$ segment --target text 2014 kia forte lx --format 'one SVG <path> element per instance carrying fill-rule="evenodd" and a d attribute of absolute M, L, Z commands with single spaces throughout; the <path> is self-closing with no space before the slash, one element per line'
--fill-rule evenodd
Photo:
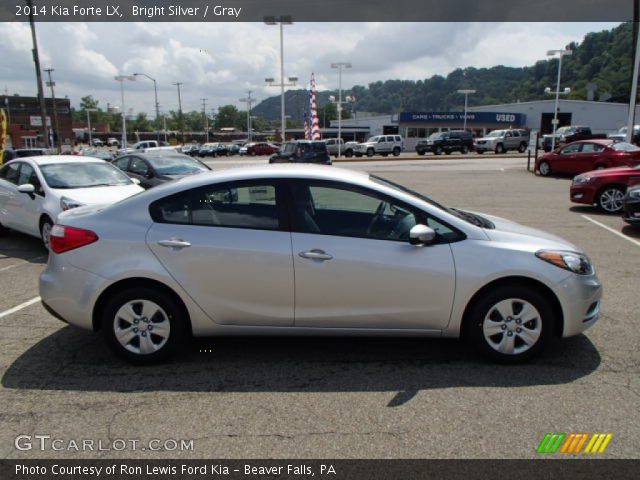
<path fill-rule="evenodd" d="M 207 173 L 163 185 L 102 209 L 82 207 L 61 214 L 50 235 L 51 255 L 39 282 L 42 301 L 50 313 L 73 325 L 101 332 L 115 352 L 134 364 L 161 361 L 180 348 L 190 336 L 278 334 L 287 335 L 385 335 L 465 337 L 483 354 L 502 362 L 519 362 L 533 357 L 552 336 L 568 337 L 582 332 L 598 321 L 602 287 L 586 254 L 577 247 L 560 238 L 503 219 L 444 207 L 424 196 L 382 178 L 334 168 L 305 165 L 274 165 Z"/>

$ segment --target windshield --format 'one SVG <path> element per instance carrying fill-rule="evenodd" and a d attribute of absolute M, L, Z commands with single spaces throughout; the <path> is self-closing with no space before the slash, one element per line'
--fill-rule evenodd
<path fill-rule="evenodd" d="M 198 173 L 207 170 L 205 166 L 197 161 L 190 158 L 186 158 L 175 156 L 165 156 L 161 157 L 148 157 L 149 162 L 154 168 L 159 175 L 184 175 Z"/>
<path fill-rule="evenodd" d="M 616 142 L 611 145 L 611 149 L 618 151 L 632 152 L 636 151 L 640 151 L 640 148 L 636 146 L 629 143 L 623 142 Z"/>
<path fill-rule="evenodd" d="M 380 137 L 378 136 L 372 136 L 374 137 L 370 137 L 365 143 L 377 143 Z"/>
<path fill-rule="evenodd" d="M 133 183 L 130 178 L 114 166 L 108 163 L 57 163 L 55 164 L 40 165 L 40 169 L 46 182 L 49 187 L 63 189 L 83 188 L 103 186 L 129 185 Z"/>
<path fill-rule="evenodd" d="M 290 154 L 294 153 L 297 144 L 292 142 L 290 143 L 285 143 L 280 147 L 279 152 L 281 154 Z"/>
<path fill-rule="evenodd" d="M 503 135 L 504 131 L 502 130 L 496 130 L 491 132 L 486 136 L 492 138 L 500 137 Z"/>
<path fill-rule="evenodd" d="M 574 130 L 573 129 L 572 127 L 560 127 L 557 131 L 558 134 L 563 134 L 570 133 Z"/>
<path fill-rule="evenodd" d="M 432 134 L 427 139 L 434 140 L 442 138 L 445 134 L 441 132 L 437 132 Z"/>
<path fill-rule="evenodd" d="M 370 179 L 375 182 L 404 193 L 408 194 L 428 203 L 433 206 L 476 226 L 492 229 L 495 228 L 494 224 L 488 220 L 478 215 L 454 208 L 447 207 L 435 201 L 429 197 L 412 190 L 402 185 L 375 175 L 370 175 Z"/>

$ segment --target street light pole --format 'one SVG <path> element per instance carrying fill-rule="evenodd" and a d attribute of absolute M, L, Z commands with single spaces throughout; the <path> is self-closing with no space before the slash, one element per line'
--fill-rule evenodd
<path fill-rule="evenodd" d="M 553 151 L 555 149 L 555 145 L 556 133 L 558 121 L 558 112 L 560 89 L 561 72 L 562 64 L 562 60 L 563 56 L 567 55 L 569 56 L 573 54 L 572 50 L 564 49 L 560 50 L 549 50 L 547 53 L 548 56 L 554 56 L 557 54 L 559 57 L 559 61 L 557 78 L 557 82 L 555 94 L 555 103 L 553 124 L 552 141 L 551 150 Z"/>
<path fill-rule="evenodd" d="M 98 109 L 92 108 L 89 108 L 85 109 L 87 117 L 87 121 L 89 134 L 89 145 L 93 147 L 92 138 L 92 134 L 90 116 L 90 112 L 98 111 Z"/>
<path fill-rule="evenodd" d="M 255 99 L 251 97 L 252 91 L 248 89 L 247 93 L 247 97 L 239 99 L 240 102 L 245 102 L 247 105 L 247 141 L 250 142 L 252 141 L 251 112 L 251 107 L 253 102 L 255 102 Z"/>
<path fill-rule="evenodd" d="M 58 146 L 61 151 L 62 145 L 61 136 L 60 134 L 57 113 L 56 100 L 54 89 L 55 83 L 52 79 L 51 74 L 55 69 L 49 68 L 44 70 L 48 75 L 48 79 L 47 86 L 49 86 L 51 90 L 52 106 L 53 110 L 54 122 L 55 130 L 58 141 Z M 55 141 L 52 143 L 55 145 Z"/>
<path fill-rule="evenodd" d="M 338 69 L 339 73 L 339 93 L 337 105 L 338 115 L 338 137 L 337 141 L 338 145 L 338 159 L 341 155 L 341 131 L 342 109 L 342 72 L 343 68 L 352 68 L 352 64 L 349 62 L 336 62 L 329 65 L 334 69 Z"/>
<path fill-rule="evenodd" d="M 38 47 L 34 21 L 33 16 L 34 7 L 33 6 L 32 0 L 27 0 L 27 5 L 29 8 L 29 19 L 32 41 L 33 46 L 32 53 L 36 71 L 37 89 L 40 109 L 43 137 L 43 143 L 45 148 L 49 148 L 49 139 L 47 134 L 46 109 L 40 64 Z"/>
<path fill-rule="evenodd" d="M 179 121 L 180 125 L 181 135 L 182 144 L 184 145 L 184 126 L 182 109 L 181 102 L 181 90 L 180 88 L 183 83 L 181 82 L 175 82 L 177 83 L 173 83 L 173 85 L 177 86 L 178 97 L 179 105 Z"/>
<path fill-rule="evenodd" d="M 468 95 L 476 93 L 476 90 L 470 89 L 461 89 L 457 90 L 457 92 L 465 95 L 464 111 L 463 130 L 465 130 L 466 132 L 467 126 L 467 115 L 468 99 Z"/>
<path fill-rule="evenodd" d="M 144 73 L 134 73 L 133 76 L 143 76 L 147 78 L 153 82 L 154 88 L 155 110 L 156 116 L 155 121 L 157 133 L 157 140 L 160 141 L 159 120 L 160 115 L 159 114 L 159 107 L 157 89 L 157 83 L 155 79 L 148 75 Z"/>
<path fill-rule="evenodd" d="M 122 113 L 121 111 L 122 119 L 122 143 L 124 151 L 126 152 L 127 145 L 126 132 L 126 115 L 124 95 L 124 81 L 127 80 L 131 81 L 135 81 L 135 77 L 132 75 L 119 75 L 114 77 L 116 81 L 120 82 L 121 94 L 121 105 Z"/>
<path fill-rule="evenodd" d="M 276 85 L 271 82 L 266 82 L 273 86 L 279 86 L 281 89 L 281 139 L 283 143 L 285 140 L 285 131 L 286 127 L 285 110 L 285 101 L 284 92 L 285 86 L 295 85 L 295 81 L 285 85 L 284 68 L 284 58 L 283 35 L 283 29 L 284 25 L 290 25 L 293 23 L 290 16 L 282 16 L 278 18 L 274 17 L 265 17 L 264 20 L 265 24 L 270 25 L 279 25 L 280 31 L 280 84 Z M 290 77 L 290 81 L 294 77 Z"/>
<path fill-rule="evenodd" d="M 208 119 L 206 113 L 206 106 L 207 98 L 201 98 L 202 104 L 203 120 L 203 124 L 205 132 L 206 143 L 210 143 L 209 142 Z"/>

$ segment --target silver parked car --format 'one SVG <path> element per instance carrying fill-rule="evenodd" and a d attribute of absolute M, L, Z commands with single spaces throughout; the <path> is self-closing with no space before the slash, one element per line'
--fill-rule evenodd
<path fill-rule="evenodd" d="M 600 316 L 601 285 L 587 256 L 577 247 L 560 238 L 500 218 L 448 208 L 423 195 L 373 175 L 320 166 L 286 164 L 226 170 L 202 174 L 159 186 L 106 208 L 80 207 L 61 214 L 51 232 L 51 256 L 39 282 L 42 301 L 50 313 L 75 326 L 101 332 L 117 354 L 134 363 L 154 363 L 174 353 L 190 336 L 254 334 L 321 335 L 384 335 L 464 337 L 484 354 L 500 362 L 511 363 L 526 360 L 538 353 L 551 336 L 574 336 L 594 324 Z"/>

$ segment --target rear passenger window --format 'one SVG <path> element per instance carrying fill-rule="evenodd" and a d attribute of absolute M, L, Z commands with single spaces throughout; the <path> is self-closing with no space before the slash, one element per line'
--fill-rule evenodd
<path fill-rule="evenodd" d="M 276 190 L 274 185 L 266 184 L 239 184 L 213 185 L 185 192 L 155 202 L 150 206 L 151 215 L 154 221 L 160 223 L 171 223 L 218 227 L 258 229 L 265 230 L 280 230 L 279 216 L 276 201 Z"/>

